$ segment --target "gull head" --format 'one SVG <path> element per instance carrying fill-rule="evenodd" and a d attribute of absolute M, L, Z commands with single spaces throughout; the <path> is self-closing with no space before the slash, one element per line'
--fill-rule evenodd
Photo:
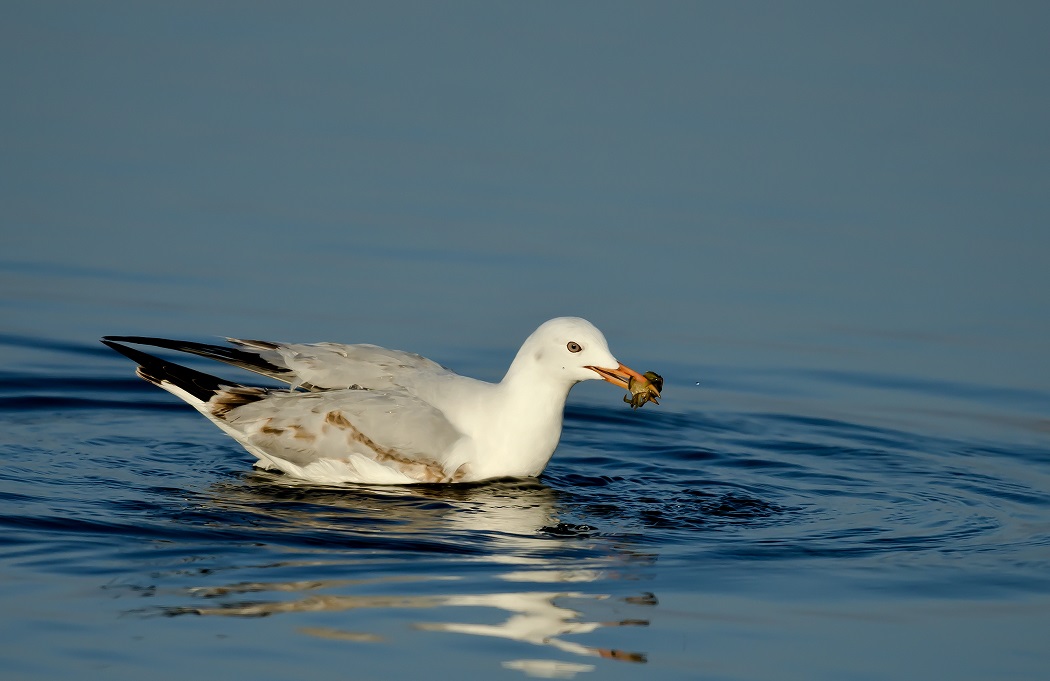
<path fill-rule="evenodd" d="M 632 377 L 644 380 L 642 375 L 619 362 L 611 353 L 604 335 L 592 324 L 585 319 L 573 317 L 563 317 L 549 320 L 536 329 L 523 344 L 511 368 L 522 365 L 530 366 L 549 380 L 569 386 L 584 380 L 602 379 L 627 390 Z"/>

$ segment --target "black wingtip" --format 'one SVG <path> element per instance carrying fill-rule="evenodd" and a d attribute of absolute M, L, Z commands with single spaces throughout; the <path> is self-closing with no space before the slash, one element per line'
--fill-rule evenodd
<path fill-rule="evenodd" d="M 153 337 L 131 336 L 103 336 L 102 343 L 116 342 L 144 345 L 193 354 L 222 362 L 281 380 L 287 380 L 282 377 L 292 372 L 289 368 L 276 365 L 266 360 L 257 352 L 217 345 Z M 251 341 L 261 346 L 271 345 L 277 348 L 275 344 Z"/>
<path fill-rule="evenodd" d="M 123 345 L 115 341 L 123 340 L 123 337 L 115 337 L 107 336 L 101 338 L 101 342 L 112 349 L 141 364 L 142 360 L 157 359 L 148 354 Z"/>
<path fill-rule="evenodd" d="M 138 373 L 141 378 L 157 385 L 168 382 L 182 389 L 204 402 L 209 401 L 214 394 L 225 388 L 234 387 L 242 387 L 235 383 L 164 360 L 160 358 L 121 344 L 115 339 L 132 338 L 108 336 L 101 339 L 102 343 L 137 363 L 139 367 Z"/>

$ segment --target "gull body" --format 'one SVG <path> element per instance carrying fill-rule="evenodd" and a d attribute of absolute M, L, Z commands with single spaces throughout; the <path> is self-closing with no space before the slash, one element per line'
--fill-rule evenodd
<path fill-rule="evenodd" d="M 534 477 L 541 474 L 556 449 L 561 434 L 564 408 L 571 387 L 583 380 L 602 379 L 626 389 L 638 373 L 615 360 L 601 331 L 582 318 L 562 317 L 544 323 L 524 341 L 502 381 L 493 384 L 460 375 L 416 354 L 369 345 L 296 344 L 230 339 L 231 347 L 155 338 L 119 336 L 105 337 L 102 342 L 139 363 L 137 375 L 186 401 L 258 458 L 256 465 L 314 482 L 389 484 L 470 482 L 500 477 Z M 286 390 L 241 385 L 178 365 L 127 346 L 126 343 L 149 345 L 213 358 L 290 384 Z"/>

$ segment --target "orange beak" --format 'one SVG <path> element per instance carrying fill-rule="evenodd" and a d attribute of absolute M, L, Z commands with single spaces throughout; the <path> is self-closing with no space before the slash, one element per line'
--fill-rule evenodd
<path fill-rule="evenodd" d="M 616 369 L 609 369 L 593 366 L 585 367 L 592 370 L 600 375 L 602 379 L 618 387 L 629 390 L 630 379 L 632 378 L 648 382 L 646 378 L 634 370 L 620 363 Z"/>

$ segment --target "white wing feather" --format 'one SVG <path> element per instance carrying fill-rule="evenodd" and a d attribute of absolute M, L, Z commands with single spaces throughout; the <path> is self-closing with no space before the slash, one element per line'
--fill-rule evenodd
<path fill-rule="evenodd" d="M 327 343 L 305 344 L 267 343 L 256 341 L 228 338 L 229 342 L 245 348 L 249 348 L 270 364 L 289 370 L 291 374 L 278 377 L 296 386 L 304 384 L 324 389 L 357 387 L 378 390 L 400 387 L 407 388 L 419 381 L 446 374 L 455 374 L 439 364 L 417 354 L 368 344 L 349 344 Z"/>
<path fill-rule="evenodd" d="M 272 392 L 263 398 L 232 410 L 223 419 L 247 448 L 266 452 L 270 461 L 285 472 L 315 480 L 324 479 L 331 482 L 376 481 L 379 470 L 386 482 L 399 483 L 417 481 L 448 482 L 463 476 L 464 447 L 458 446 L 463 436 L 436 407 L 404 392 L 345 389 L 313 393 Z"/>

